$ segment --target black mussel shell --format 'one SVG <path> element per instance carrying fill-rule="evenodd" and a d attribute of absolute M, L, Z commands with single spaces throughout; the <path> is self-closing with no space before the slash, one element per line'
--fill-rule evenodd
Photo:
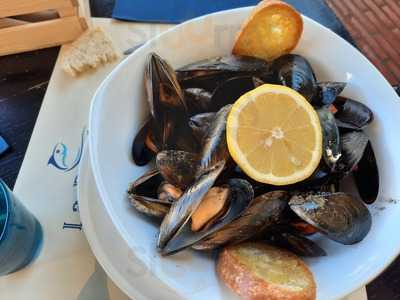
<path fill-rule="evenodd" d="M 394 89 L 396 93 L 400 96 L 400 85 L 396 85 L 395 87 L 394 85 Z"/>
<path fill-rule="evenodd" d="M 368 233 L 371 227 L 372 221 L 371 215 L 368 209 L 362 201 L 344 193 L 310 193 L 294 195 L 291 199 L 289 203 L 292 210 L 301 218 L 318 229 L 329 238 L 340 243 L 347 245 L 354 244 L 363 240 Z"/>
<path fill-rule="evenodd" d="M 357 166 L 353 172 L 355 183 L 361 198 L 365 203 L 370 204 L 374 202 L 377 198 L 379 190 L 379 174 L 377 164 L 374 153 L 373 149 L 370 142 L 368 142 L 363 155 Z"/>
<path fill-rule="evenodd" d="M 146 145 L 146 139 L 148 134 L 149 126 L 150 128 L 150 123 L 148 120 L 139 131 L 136 136 L 133 142 L 132 147 L 132 157 L 136 165 L 141 166 L 143 166 L 147 164 L 154 156 L 154 152 L 149 149 Z"/>
<path fill-rule="evenodd" d="M 323 249 L 317 244 L 311 240 L 295 232 L 294 230 L 287 226 L 281 225 L 283 226 L 275 226 L 268 230 L 265 235 L 268 242 L 274 244 L 274 245 L 288 250 L 300 256 L 305 257 L 318 257 L 327 255 L 324 249 Z"/>
<path fill-rule="evenodd" d="M 254 199 L 246 210 L 234 220 L 217 231 L 207 236 L 192 247 L 197 250 L 210 250 L 222 246 L 226 244 L 237 243 L 250 239 L 271 226 L 275 225 L 282 221 L 283 212 L 288 205 L 288 201 L 290 197 L 288 192 L 282 191 L 273 191 L 262 195 Z"/>
<path fill-rule="evenodd" d="M 341 155 L 341 148 L 339 130 L 336 124 L 335 118 L 332 112 L 327 108 L 321 108 L 317 110 L 320 121 L 323 133 L 323 156 L 325 163 L 333 169 L 336 163 Z"/>
<path fill-rule="evenodd" d="M 183 81 L 180 81 L 181 86 L 185 89 L 195 88 L 199 88 L 212 94 L 214 92 L 217 87 L 230 78 L 238 76 L 236 73 L 232 74 L 233 73 L 230 73 L 226 74 L 220 74 L 205 76 L 200 77 Z"/>
<path fill-rule="evenodd" d="M 228 55 L 230 56 L 218 57 L 212 59 L 208 59 L 184 66 L 176 71 L 178 75 L 178 79 L 181 81 L 191 80 L 191 79 L 209 76 L 214 75 L 220 75 L 229 74 L 234 76 L 234 74 L 246 73 L 259 74 L 268 73 L 269 68 L 268 63 L 263 60 L 254 57 L 246 56 Z"/>
<path fill-rule="evenodd" d="M 184 88 L 201 88 L 209 92 L 213 93 L 215 89 L 226 81 L 234 77 L 243 76 L 256 76 L 265 81 L 270 81 L 271 77 L 268 63 L 263 60 L 253 57 L 230 55 L 231 56 L 219 57 L 199 62 L 189 65 L 177 70 L 179 81 Z"/>
<path fill-rule="evenodd" d="M 264 80 L 256 76 L 252 76 L 253 84 L 254 84 L 254 88 L 256 88 L 266 83 Z"/>
<path fill-rule="evenodd" d="M 289 87 L 295 90 L 305 97 L 311 103 L 317 90 L 317 84 L 315 75 L 313 70 L 309 62 L 303 57 L 299 55 L 293 54 L 288 54 L 278 58 L 272 62 L 271 69 L 275 83 L 283 85 Z"/>
<path fill-rule="evenodd" d="M 368 136 L 362 131 L 352 131 L 341 135 L 342 155 L 339 160 L 336 167 L 336 172 L 345 175 L 354 170 L 359 162 L 363 156 L 369 140 Z"/>
<path fill-rule="evenodd" d="M 211 101 L 211 111 L 217 111 L 226 105 L 232 104 L 237 100 L 244 94 L 249 91 L 253 90 L 255 87 L 254 77 L 250 76 L 241 76 L 237 77 L 233 77 L 225 81 L 216 88 L 212 96 Z"/>
<path fill-rule="evenodd" d="M 290 186 L 289 185 L 289 190 L 294 191 L 299 191 L 318 190 L 323 186 L 329 184 L 333 178 L 332 176 L 332 172 L 331 167 L 326 164 L 324 159 L 321 159 L 320 163 L 314 172 L 310 177 L 303 181 Z"/>
<path fill-rule="evenodd" d="M 188 105 L 189 115 L 195 115 L 197 114 L 209 112 L 211 108 L 211 100 L 212 94 L 206 90 L 202 88 L 188 88 L 184 90 L 185 97 L 187 105 Z"/>
<path fill-rule="evenodd" d="M 190 218 L 201 202 L 201 201 L 208 191 L 214 184 L 217 178 L 221 173 L 225 166 L 225 162 L 221 161 L 204 171 L 198 176 L 193 184 L 187 188 L 182 196 L 177 201 L 173 203 L 167 215 L 165 216 L 161 225 L 157 245 L 158 249 L 163 249 L 170 240 L 178 231 L 183 226 L 188 222 Z"/>
<path fill-rule="evenodd" d="M 214 119 L 217 113 L 213 112 L 205 112 L 207 113 L 203 113 L 192 116 L 189 121 L 189 127 L 192 129 L 193 133 L 199 142 L 201 144 L 210 127 L 210 126 Z"/>
<path fill-rule="evenodd" d="M 176 234 L 167 244 L 162 250 L 162 255 L 170 255 L 191 246 L 228 225 L 234 220 L 238 218 L 249 205 L 249 204 L 253 199 L 253 192 L 250 184 L 241 179 L 230 179 L 228 182 L 228 186 L 230 190 L 230 194 L 229 207 L 226 213 L 208 228 L 197 232 L 192 232 L 191 227 L 189 222 L 182 226 Z"/>
<path fill-rule="evenodd" d="M 191 131 L 187 126 L 188 118 L 188 109 L 185 101 L 184 94 L 176 77 L 175 72 L 168 63 L 155 53 L 151 53 L 148 58 L 147 65 L 145 69 L 145 82 L 146 92 L 151 114 L 153 121 L 151 127 L 152 135 L 153 139 L 159 150 L 168 149 L 176 149 L 179 147 L 180 150 L 190 151 L 191 142 L 186 142 L 179 141 L 180 145 L 177 146 L 179 138 L 183 136 L 185 140 L 189 140 Z"/>
<path fill-rule="evenodd" d="M 177 116 L 174 121 L 175 123 L 173 143 L 171 144 L 169 148 L 163 148 L 167 150 L 172 149 L 179 150 L 188 152 L 197 153 L 201 150 L 201 146 L 189 125 L 188 119 L 181 119 Z"/>
<path fill-rule="evenodd" d="M 150 112 L 155 120 L 159 120 L 165 107 L 176 108 L 174 109 L 187 111 L 187 106 L 184 100 L 184 95 L 176 77 L 175 71 L 172 68 L 167 62 L 155 53 L 150 53 L 148 57 L 147 66 L 145 69 L 145 82 L 147 97 L 150 108 Z"/>
<path fill-rule="evenodd" d="M 360 102 L 347 98 L 339 96 L 335 101 L 334 105 L 338 111 L 334 114 L 337 121 L 338 126 L 353 129 L 361 129 L 373 121 L 373 114 L 371 110 L 365 105 Z"/>
<path fill-rule="evenodd" d="M 317 84 L 316 93 L 313 99 L 312 104 L 316 106 L 320 106 L 331 105 L 339 95 L 344 89 L 346 87 L 347 83 L 343 82 L 318 82 Z"/>
<path fill-rule="evenodd" d="M 209 128 L 203 140 L 203 148 L 200 154 L 199 168 L 198 173 L 200 173 L 215 165 L 222 161 L 226 162 L 230 159 L 230 155 L 228 150 L 226 138 L 226 123 L 228 115 L 231 109 L 231 105 L 227 105 L 220 109 L 211 123 Z"/>
<path fill-rule="evenodd" d="M 149 171 L 140 177 L 134 182 L 130 186 L 128 190 L 128 197 L 133 207 L 138 211 L 149 216 L 153 217 L 162 218 L 168 213 L 170 205 L 169 201 L 163 201 L 158 198 L 157 191 L 160 184 L 162 183 L 163 179 L 158 170 L 154 169 Z"/>
<path fill-rule="evenodd" d="M 167 182 L 179 188 L 184 189 L 192 183 L 194 179 L 197 168 L 198 158 L 196 154 L 188 152 L 175 150 L 165 150 L 158 153 L 156 157 L 156 162 L 157 168 L 160 172 L 160 173 Z"/>

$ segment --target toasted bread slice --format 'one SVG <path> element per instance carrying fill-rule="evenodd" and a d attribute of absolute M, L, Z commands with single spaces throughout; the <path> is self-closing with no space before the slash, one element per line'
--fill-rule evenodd
<path fill-rule="evenodd" d="M 244 299 L 249 300 L 311 300 L 316 298 L 316 286 L 311 272 L 302 260 L 295 255 L 284 250 L 261 243 L 245 243 L 226 247 L 221 253 L 217 265 L 217 272 L 224 283 Z"/>
<path fill-rule="evenodd" d="M 101 65 L 112 61 L 119 57 L 118 53 L 114 47 L 112 41 L 100 27 L 96 27 L 88 30 L 79 37 L 76 41 L 71 44 L 69 49 L 63 54 L 62 61 L 62 69 L 73 76 L 75 76 L 90 69 L 95 69 Z"/>
<path fill-rule="evenodd" d="M 280 56 L 291 52 L 296 46 L 301 36 L 303 29 L 303 23 L 301 15 L 291 6 L 281 1 L 269 0 L 264 0 L 259 3 L 246 21 L 242 26 L 236 38 L 232 54 L 252 56 L 264 59 L 270 61 Z"/>

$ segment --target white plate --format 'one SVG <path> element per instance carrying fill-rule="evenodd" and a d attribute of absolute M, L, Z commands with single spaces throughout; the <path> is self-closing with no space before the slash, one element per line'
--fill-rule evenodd
<path fill-rule="evenodd" d="M 144 99 L 143 72 L 147 53 L 154 51 L 164 57 L 175 67 L 214 56 L 228 54 L 232 47 L 235 32 L 249 13 L 249 8 L 222 12 L 196 19 L 176 27 L 149 42 L 121 63 L 103 83 L 95 95 L 90 114 L 89 131 L 90 156 L 96 184 L 107 213 L 116 229 L 114 240 L 121 239 L 133 251 L 126 257 L 130 264 L 143 267 L 145 277 L 131 279 L 143 296 L 153 299 L 178 299 L 182 298 L 199 299 L 218 299 L 227 298 L 227 291 L 218 281 L 214 271 L 214 261 L 209 255 L 186 251 L 172 257 L 161 258 L 155 250 L 155 244 L 158 227 L 146 218 L 138 214 L 130 207 L 126 198 L 127 185 L 147 169 L 135 166 L 130 157 L 130 149 L 133 138 L 149 112 Z M 314 68 L 319 80 L 348 81 L 344 94 L 367 104 L 375 113 L 375 122 L 366 130 L 372 140 L 380 172 L 380 192 L 378 201 L 371 207 L 373 226 L 367 238 L 360 243 L 352 246 L 344 246 L 322 238 L 319 243 L 329 252 L 327 257 L 307 260 L 317 281 L 319 299 L 337 299 L 364 285 L 380 273 L 400 252 L 400 235 L 396 232 L 400 226 L 398 198 L 400 200 L 400 157 L 398 153 L 400 148 L 399 127 L 400 104 L 391 86 L 368 60 L 352 46 L 329 30 L 309 19 L 304 17 L 304 34 L 295 52 L 307 56 Z"/>
<path fill-rule="evenodd" d="M 131 279 L 136 277 L 143 272 L 143 269 L 138 269 L 136 265 L 129 260 L 131 250 L 125 242 L 121 239 L 111 239 L 118 236 L 117 230 L 109 217 L 97 191 L 91 167 L 87 147 L 82 157 L 79 173 L 78 190 L 78 197 L 80 212 L 80 216 L 83 224 L 83 228 L 91 248 L 97 259 L 110 278 L 128 295 L 133 299 L 137 300 L 141 298 L 139 291 L 141 287 Z M 366 289 L 364 287 L 342 300 L 367 300 Z"/>

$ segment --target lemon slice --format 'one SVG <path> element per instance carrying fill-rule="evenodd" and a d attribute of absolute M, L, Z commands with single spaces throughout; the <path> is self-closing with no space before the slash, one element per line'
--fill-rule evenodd
<path fill-rule="evenodd" d="M 287 185 L 302 181 L 310 176 L 318 166 L 322 156 L 322 131 L 317 113 L 304 97 L 297 92 L 287 87 L 269 84 L 265 84 L 239 97 L 233 106 L 227 120 L 227 140 L 229 151 L 234 160 L 248 176 L 257 181 L 274 185 Z"/>

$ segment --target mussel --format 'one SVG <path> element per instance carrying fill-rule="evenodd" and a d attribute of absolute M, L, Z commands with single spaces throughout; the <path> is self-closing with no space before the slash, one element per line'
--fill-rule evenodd
<path fill-rule="evenodd" d="M 395 87 L 394 85 L 394 89 L 396 93 L 400 96 L 400 85 L 396 85 Z"/>
<path fill-rule="evenodd" d="M 193 136 L 188 124 L 188 109 L 183 92 L 177 80 L 175 72 L 169 64 L 155 53 L 150 53 L 145 71 L 145 82 L 147 99 L 149 104 L 151 116 L 152 120 L 148 129 L 151 133 L 152 142 L 157 150 L 172 149 L 183 150 L 193 152 L 197 150 L 197 142 Z"/>
<path fill-rule="evenodd" d="M 355 169 L 357 165 L 363 156 L 365 150 L 367 146 L 369 139 L 365 133 L 361 131 L 351 131 L 346 133 L 341 136 L 342 156 L 339 160 L 336 169 L 336 173 L 342 173 L 342 175 L 346 175 Z"/>
<path fill-rule="evenodd" d="M 198 159 L 197 155 L 189 152 L 174 150 L 165 150 L 158 153 L 156 159 L 156 163 L 157 167 L 164 179 L 169 183 L 184 190 L 188 186 L 192 183 L 195 177 L 195 173 L 197 168 Z"/>
<path fill-rule="evenodd" d="M 307 257 L 318 257 L 327 255 L 325 251 L 317 244 L 311 240 L 297 233 L 289 227 L 284 225 L 280 225 L 271 227 L 265 234 L 266 240 L 276 246 L 284 248 L 300 256 Z"/>
<path fill-rule="evenodd" d="M 162 250 L 162 255 L 169 255 L 191 246 L 205 239 L 205 238 L 222 229 L 240 216 L 247 208 L 253 199 L 253 192 L 250 184 L 244 180 L 238 179 L 230 179 L 225 188 L 229 190 L 228 197 L 226 200 L 226 208 L 220 216 L 209 221 L 208 226 L 202 230 L 198 230 L 194 231 L 194 222 L 188 222 L 182 226 L 172 238 L 168 242 Z"/>
<path fill-rule="evenodd" d="M 256 85 L 261 83 L 261 80 L 256 78 L 252 76 L 237 76 L 224 81 L 224 82 L 217 86 L 212 95 L 210 111 L 218 111 L 222 107 L 229 104 L 233 104 L 237 100 L 244 94 L 249 91 L 255 89 Z"/>
<path fill-rule="evenodd" d="M 271 226 L 278 224 L 282 219 L 284 211 L 288 205 L 288 201 L 290 197 L 288 192 L 282 191 L 272 191 L 255 198 L 246 209 L 233 220 L 218 230 L 207 236 L 193 245 L 193 248 L 199 250 L 207 250 L 219 247 L 229 243 L 238 243 L 247 240 L 260 233 Z"/>
<path fill-rule="evenodd" d="M 373 114 L 371 110 L 365 105 L 360 102 L 347 98 L 338 96 L 333 104 L 337 110 L 335 117 L 337 121 L 338 126 L 341 127 L 353 129 L 363 129 L 367 125 L 373 121 Z"/>
<path fill-rule="evenodd" d="M 342 91 L 343 91 L 347 84 L 344 82 L 318 82 L 317 84 L 316 91 L 312 103 L 313 105 L 318 107 L 331 105 L 336 99 Z"/>
<path fill-rule="evenodd" d="M 222 75 L 234 76 L 247 74 L 251 74 L 261 76 L 267 76 L 269 72 L 269 64 L 263 60 L 253 57 L 246 56 L 228 55 L 230 56 L 219 57 L 204 60 L 191 64 L 185 66 L 177 70 L 178 78 L 180 82 L 183 82 L 195 79 L 198 80 L 205 77 L 214 77 L 214 79 Z"/>
<path fill-rule="evenodd" d="M 148 139 L 149 131 L 151 125 L 151 121 L 147 121 L 139 131 L 136 136 L 133 142 L 132 147 L 132 157 L 136 165 L 141 166 L 145 165 L 155 156 L 154 151 L 151 150 L 146 144 L 146 139 Z"/>
<path fill-rule="evenodd" d="M 331 111 L 326 108 L 321 108 L 317 110 L 320 121 L 323 133 L 323 156 L 325 163 L 333 169 L 336 163 L 339 159 L 341 155 L 341 146 L 340 141 L 339 130 L 336 124 L 335 118 Z"/>
<path fill-rule="evenodd" d="M 158 200 L 164 203 L 168 203 L 172 204 L 174 202 L 182 196 L 183 192 L 179 187 L 175 186 L 170 183 L 165 181 L 161 183 L 157 190 Z"/>
<path fill-rule="evenodd" d="M 208 131 L 208 130 L 216 115 L 216 113 L 214 112 L 206 112 L 208 113 L 203 113 L 192 116 L 189 121 L 189 125 L 200 144 L 201 144 Z"/>
<path fill-rule="evenodd" d="M 189 112 L 190 115 L 194 115 L 197 114 L 211 111 L 212 101 L 211 103 L 212 93 L 202 88 L 195 87 L 197 88 L 188 88 L 184 90 L 185 102 L 187 103 Z"/>
<path fill-rule="evenodd" d="M 275 83 L 283 85 L 291 88 L 295 90 L 305 97 L 311 103 L 317 91 L 317 84 L 315 75 L 313 70 L 309 62 L 303 57 L 299 55 L 293 54 L 288 54 L 280 57 L 273 61 L 271 66 L 271 70 Z"/>
<path fill-rule="evenodd" d="M 128 190 L 128 197 L 131 203 L 136 210 L 149 216 L 160 218 L 164 217 L 168 212 L 171 204 L 169 199 L 159 199 L 157 192 L 159 187 L 163 181 L 159 171 L 157 169 L 153 169 L 144 174 L 133 183 L 131 185 Z"/>
<path fill-rule="evenodd" d="M 158 242 L 158 248 L 163 249 L 166 244 L 179 229 L 182 226 L 188 221 L 201 202 L 204 196 L 213 185 L 218 177 L 224 169 L 227 161 L 230 157 L 227 147 L 225 134 L 226 130 L 226 120 L 231 107 L 226 105 L 217 113 L 204 139 L 204 145 L 199 158 L 199 163 L 195 175 L 195 179 L 193 184 L 187 188 L 185 192 L 179 200 L 175 202 L 161 224 Z"/>
<path fill-rule="evenodd" d="M 204 172 L 203 170 L 207 169 L 211 166 L 222 161 L 226 162 L 230 157 L 229 152 L 227 147 L 226 136 L 226 123 L 228 115 L 231 109 L 231 105 L 226 105 L 219 110 L 215 116 L 203 140 L 203 148 L 200 157 L 199 168 L 198 173 Z"/>
<path fill-rule="evenodd" d="M 213 185 L 225 166 L 225 162 L 222 161 L 209 168 L 202 173 L 191 186 L 189 186 L 181 197 L 177 201 L 172 204 L 171 208 L 165 217 L 160 227 L 160 231 L 157 243 L 158 249 L 163 249 L 170 239 L 177 233 L 179 229 L 187 223 L 194 212 L 200 204 L 203 198 Z"/>
<path fill-rule="evenodd" d="M 364 153 L 353 172 L 354 180 L 357 187 L 358 192 L 361 198 L 365 203 L 370 204 L 374 202 L 377 198 L 379 190 L 379 174 L 376 160 L 372 146 L 370 142 L 368 142 L 365 149 Z"/>
<path fill-rule="evenodd" d="M 347 245 L 354 244 L 363 240 L 370 230 L 372 221 L 370 212 L 363 202 L 347 194 L 339 192 L 340 193 L 311 193 L 294 195 L 289 202 L 290 207 L 298 216 L 318 229 L 329 238 L 340 243 Z"/>

